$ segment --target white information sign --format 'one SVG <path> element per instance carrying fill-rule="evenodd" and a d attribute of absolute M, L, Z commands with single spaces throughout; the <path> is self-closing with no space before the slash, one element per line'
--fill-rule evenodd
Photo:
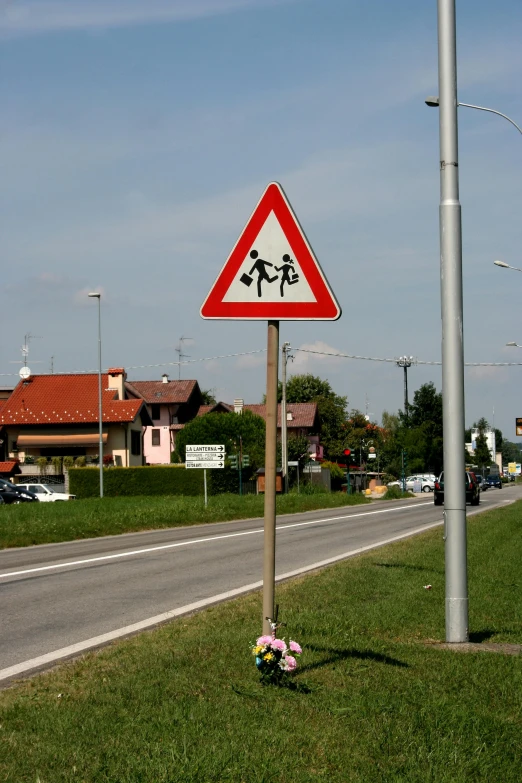
<path fill-rule="evenodd" d="M 224 468 L 225 464 L 224 460 L 219 461 L 200 460 L 194 461 L 190 461 L 186 460 L 185 467 L 188 469 L 211 469 Z"/>
<path fill-rule="evenodd" d="M 186 445 L 186 454 L 188 455 L 194 452 L 222 454 L 224 455 L 225 449 L 224 445 Z"/>
<path fill-rule="evenodd" d="M 186 452 L 185 465 L 187 469 L 215 469 L 224 468 L 225 464 L 225 449 L 224 445 L 206 445 L 208 444 L 196 445 L 186 445 Z"/>

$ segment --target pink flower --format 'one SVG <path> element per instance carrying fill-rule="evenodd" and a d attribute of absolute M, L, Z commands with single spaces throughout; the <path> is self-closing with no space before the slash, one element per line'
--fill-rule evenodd
<path fill-rule="evenodd" d="M 296 659 L 292 656 L 287 655 L 285 658 L 286 667 L 285 667 L 287 671 L 292 671 L 296 669 L 297 665 Z"/>
<path fill-rule="evenodd" d="M 302 653 L 302 649 L 298 643 L 292 640 L 290 640 L 289 645 L 290 650 L 296 654 L 298 654 L 298 655 Z"/>
<path fill-rule="evenodd" d="M 272 637 L 269 635 L 264 635 L 260 637 L 257 640 L 256 644 L 259 646 L 263 646 L 272 643 Z"/>
<path fill-rule="evenodd" d="M 278 639 L 274 639 L 272 640 L 271 641 L 271 647 L 276 650 L 278 650 L 282 652 L 286 652 L 287 647 L 286 643 L 282 640 Z"/>

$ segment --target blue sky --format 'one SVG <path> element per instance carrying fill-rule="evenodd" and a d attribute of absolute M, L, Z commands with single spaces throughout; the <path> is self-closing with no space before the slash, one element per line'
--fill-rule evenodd
<path fill-rule="evenodd" d="M 194 338 L 183 347 L 192 359 L 264 349 L 267 338 L 264 323 L 203 322 L 198 309 L 268 181 L 281 181 L 344 311 L 336 323 L 281 323 L 281 338 L 297 347 L 392 359 L 406 353 L 425 361 L 440 361 L 438 113 L 424 105 L 424 96 L 437 93 L 437 3 L 330 0 L 5 0 L 0 3 L 0 136 L 3 285 L 1 373 L 15 373 L 25 333 L 42 336 L 31 343 L 29 363 L 35 372 L 48 372 L 52 355 L 55 371 L 97 368 L 96 306 L 86 292 L 102 290 L 103 364 L 129 368 L 129 379 L 159 379 L 163 371 L 178 377 L 175 349 L 182 335 Z M 462 107 L 459 111 L 461 200 L 463 213 L 465 359 L 470 362 L 522 361 L 522 351 L 504 346 L 511 339 L 522 343 L 522 275 L 492 266 L 497 257 L 522 268 L 521 176 L 522 138 L 504 119 Z M 522 6 L 513 0 L 461 0 L 457 2 L 459 99 L 495 108 L 522 124 Z M 382 411 L 402 408 L 402 372 L 393 364 L 297 354 L 289 372 L 309 371 L 328 378 L 337 392 L 379 421 Z M 466 369 L 466 422 L 485 416 L 514 440 L 514 417 L 522 415 L 520 367 Z M 181 377 L 193 377 L 223 400 L 259 401 L 265 389 L 264 354 L 185 365 Z M 410 393 L 430 379 L 441 388 L 440 368 L 418 364 L 409 371 Z"/>

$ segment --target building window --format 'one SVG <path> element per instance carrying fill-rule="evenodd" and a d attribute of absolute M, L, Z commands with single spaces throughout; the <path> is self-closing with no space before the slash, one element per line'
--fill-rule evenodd
<path fill-rule="evenodd" d="M 160 429 L 152 429 L 152 446 L 160 446 L 160 436 L 161 432 Z"/>
<path fill-rule="evenodd" d="M 141 432 L 139 431 L 131 430 L 131 454 L 134 456 L 141 456 Z"/>
<path fill-rule="evenodd" d="M 153 420 L 160 420 L 161 416 L 160 411 L 160 405 L 158 404 L 151 404 L 151 416 Z"/>

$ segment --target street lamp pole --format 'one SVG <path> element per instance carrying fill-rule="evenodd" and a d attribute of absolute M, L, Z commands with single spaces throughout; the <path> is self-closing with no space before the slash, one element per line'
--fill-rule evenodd
<path fill-rule="evenodd" d="M 99 486 L 100 498 L 103 498 L 103 422 L 102 399 L 102 365 L 101 342 L 101 293 L 97 292 L 92 292 L 87 295 L 98 300 L 98 392 L 99 414 Z"/>
<path fill-rule="evenodd" d="M 464 374 L 461 210 L 459 199 L 456 40 L 456 23 L 455 0 L 438 0 L 438 36 L 440 171 L 440 207 L 439 211 L 440 233 L 442 332 L 443 437 L 444 443 L 445 509 L 446 641 L 451 643 L 468 642 L 467 543 L 466 539 L 465 470 Z"/>
<path fill-rule="evenodd" d="M 397 366 L 404 368 L 404 409 L 406 420 L 409 416 L 408 387 L 408 383 L 407 374 L 408 369 L 414 362 L 414 358 L 411 356 L 401 356 L 396 362 Z"/>

